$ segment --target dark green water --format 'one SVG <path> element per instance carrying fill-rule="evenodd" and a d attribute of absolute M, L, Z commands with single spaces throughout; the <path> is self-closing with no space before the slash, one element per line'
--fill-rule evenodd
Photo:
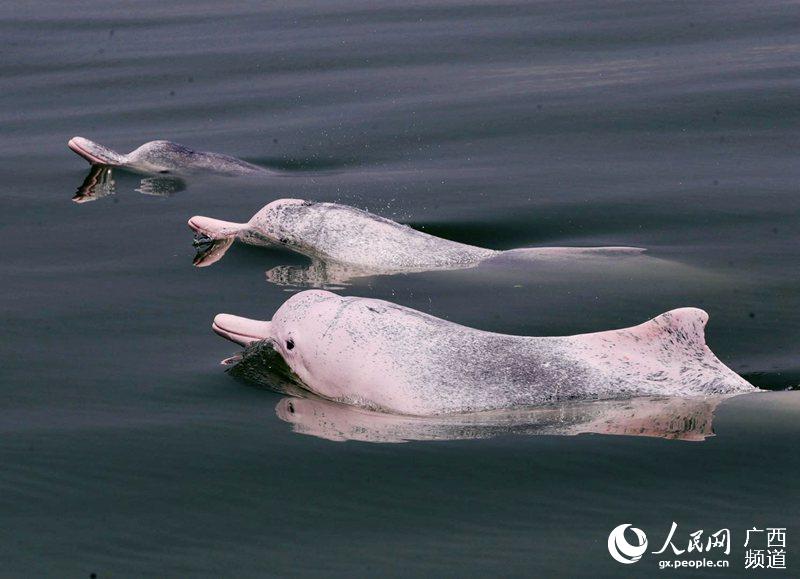
<path fill-rule="evenodd" d="M 683 544 L 692 530 L 732 529 L 730 568 L 693 571 L 705 577 L 745 575 L 743 542 L 747 528 L 787 527 L 787 570 L 762 573 L 792 577 L 800 567 L 799 399 L 787 390 L 725 401 L 714 417 L 715 436 L 701 443 L 626 436 L 521 436 L 395 444 L 335 442 L 297 433 L 274 412 L 282 396 L 231 379 L 218 364 L 237 350 L 209 331 L 214 314 L 224 311 L 267 320 L 290 293 L 266 281 L 266 270 L 305 261 L 288 253 L 235 245 L 217 265 L 195 269 L 187 219 L 196 213 L 241 222 L 274 198 L 297 197 L 356 205 L 444 237 L 499 249 L 544 245 L 633 245 L 647 248 L 648 259 L 625 265 L 585 263 L 543 270 L 490 268 L 355 280 L 343 293 L 387 299 L 483 330 L 532 335 L 560 335 L 630 326 L 674 307 L 694 305 L 709 311 L 708 343 L 725 363 L 764 389 L 784 390 L 800 384 L 800 174 L 798 128 L 800 117 L 800 8 L 780 2 L 288 3 L 139 2 L 134 6 L 92 2 L 11 2 L 0 5 L 0 233 L 0 315 L 0 576 L 15 577 L 488 576 L 680 576 L 689 572 L 658 571 L 655 554 L 627 567 L 612 561 L 606 547 L 609 530 L 624 522 L 645 530 L 656 551 L 675 520 Z M 139 194 L 141 176 L 114 172 L 116 194 L 80 205 L 71 201 L 89 166 L 65 147 L 75 134 L 127 151 L 151 139 L 168 139 L 282 170 L 278 175 L 257 179 L 195 177 L 171 197 Z"/>

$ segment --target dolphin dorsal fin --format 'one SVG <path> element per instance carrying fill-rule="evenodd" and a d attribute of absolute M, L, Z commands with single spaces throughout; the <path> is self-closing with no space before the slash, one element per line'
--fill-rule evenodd
<path fill-rule="evenodd" d="M 657 360 L 666 365 L 679 368 L 684 361 L 699 362 L 705 358 L 719 362 L 706 344 L 705 329 L 708 319 L 708 314 L 699 308 L 687 307 L 668 311 L 642 324 L 624 329 L 602 332 L 594 335 L 607 344 L 614 344 L 623 357 L 632 361 L 638 361 L 643 364 Z"/>
<path fill-rule="evenodd" d="M 653 339 L 670 347 L 680 344 L 700 349 L 706 348 L 705 333 L 705 328 L 709 318 L 708 314 L 702 309 L 690 307 L 685 307 L 668 311 L 642 324 L 633 327 L 628 330 L 632 335 L 645 339 Z"/>
<path fill-rule="evenodd" d="M 650 388 L 653 394 L 683 396 L 728 394 L 757 390 L 722 363 L 706 345 L 705 332 L 708 314 L 701 309 L 688 307 L 671 310 L 639 325 L 623 329 L 576 336 L 575 340 L 581 349 L 582 358 L 599 372 L 598 379 L 612 392 L 623 394 L 627 391 L 647 392 Z"/>

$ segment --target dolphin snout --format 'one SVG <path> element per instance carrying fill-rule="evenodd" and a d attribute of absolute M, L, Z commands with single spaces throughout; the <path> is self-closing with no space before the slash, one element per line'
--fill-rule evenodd
<path fill-rule="evenodd" d="M 202 216 L 193 216 L 188 221 L 188 226 L 196 233 L 207 237 L 214 240 L 233 238 L 241 231 L 246 228 L 245 224 L 230 222 Z"/>
<path fill-rule="evenodd" d="M 119 164 L 121 160 L 121 156 L 117 153 L 90 140 L 79 136 L 75 136 L 68 141 L 68 147 L 73 151 L 94 165 L 98 164 L 103 165 L 114 165 Z"/>
<path fill-rule="evenodd" d="M 227 339 L 243 346 L 247 346 L 254 342 L 267 339 L 271 339 L 271 321 L 260 321 L 223 313 L 216 316 L 212 325 L 212 330 L 219 335 Z"/>
<path fill-rule="evenodd" d="M 68 141 L 68 147 L 73 151 L 93 164 L 103 164 L 103 160 L 92 154 L 93 143 L 89 140 L 79 136 L 75 136 Z"/>

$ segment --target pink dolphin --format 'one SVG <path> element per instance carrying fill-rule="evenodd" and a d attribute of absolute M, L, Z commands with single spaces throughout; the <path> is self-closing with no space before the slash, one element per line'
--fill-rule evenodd
<path fill-rule="evenodd" d="M 223 337 L 250 348 L 243 353 L 243 360 L 266 343 L 280 354 L 303 387 L 322 398 L 382 412 L 423 416 L 529 407 L 572 400 L 615 399 L 642 396 L 705 397 L 753 392 L 758 390 L 719 361 L 705 343 L 704 330 L 708 317 L 704 311 L 692 307 L 673 310 L 632 328 L 561 337 L 528 337 L 499 334 L 469 328 L 382 300 L 339 296 L 328 291 L 310 290 L 295 294 L 278 309 L 271 321 L 258 321 L 226 314 L 216 316 L 212 328 Z"/>
<path fill-rule="evenodd" d="M 268 170 L 233 157 L 216 153 L 197 151 L 173 142 L 161 140 L 148 142 L 127 154 L 122 154 L 83 137 L 75 136 L 68 143 L 68 147 L 93 165 L 101 165 L 124 168 L 131 171 L 148 174 L 184 173 L 194 171 L 209 171 L 226 174 L 248 174 L 269 172 Z"/>
<path fill-rule="evenodd" d="M 201 239 L 200 244 L 236 239 L 252 245 L 281 246 L 310 257 L 313 265 L 301 272 L 277 268 L 267 273 L 268 279 L 277 283 L 321 285 L 343 283 L 353 278 L 374 275 L 471 268 L 487 260 L 504 257 L 520 260 L 562 260 L 583 257 L 640 255 L 642 248 L 620 247 L 570 248 L 566 247 L 534 248 L 500 251 L 473 246 L 437 237 L 362 210 L 341 204 L 313 202 L 299 199 L 281 199 L 269 203 L 244 224 L 202 216 L 193 216 L 187 223 Z M 201 251 L 194 265 L 205 266 L 219 260 L 228 246 L 221 251 L 217 250 L 207 257 Z"/>

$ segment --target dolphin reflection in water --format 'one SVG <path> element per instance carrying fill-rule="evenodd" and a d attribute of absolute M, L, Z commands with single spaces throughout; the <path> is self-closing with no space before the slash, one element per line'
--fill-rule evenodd
<path fill-rule="evenodd" d="M 702 441 L 714 434 L 712 424 L 715 407 L 726 397 L 700 398 L 670 398 L 650 397 L 565 403 L 534 408 L 429 417 L 416 417 L 381 413 L 315 398 L 286 397 L 277 404 L 275 411 L 280 419 L 291 424 L 294 432 L 334 441 L 355 441 L 381 443 L 421 441 L 481 439 L 504 435 L 559 435 L 598 434 L 654 437 L 688 441 Z"/>
<path fill-rule="evenodd" d="M 78 188 L 72 199 L 75 203 L 85 203 L 114 195 L 117 189 L 112 167 L 101 165 L 93 165 L 83 182 Z M 182 179 L 172 176 L 154 176 L 142 178 L 136 191 L 142 194 L 163 197 L 167 197 L 186 188 L 186 184 Z"/>

